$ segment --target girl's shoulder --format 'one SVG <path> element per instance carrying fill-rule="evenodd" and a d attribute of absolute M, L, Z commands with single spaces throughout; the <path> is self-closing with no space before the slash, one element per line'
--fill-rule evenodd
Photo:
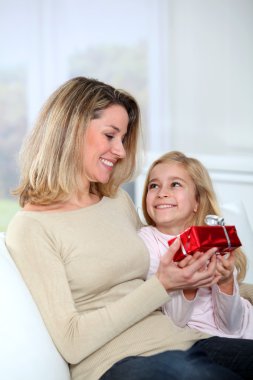
<path fill-rule="evenodd" d="M 156 236 L 158 231 L 157 231 L 156 227 L 151 226 L 149 225 L 145 225 L 147 226 L 143 226 L 138 230 L 138 234 L 141 236 L 146 237 L 150 237 L 148 238 L 154 237 Z"/>

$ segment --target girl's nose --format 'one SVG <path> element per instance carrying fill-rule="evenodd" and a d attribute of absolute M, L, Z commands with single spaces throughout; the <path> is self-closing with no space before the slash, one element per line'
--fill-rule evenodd
<path fill-rule="evenodd" d="M 167 186 L 162 186 L 159 191 L 158 193 L 158 197 L 162 198 L 164 197 L 168 197 L 170 195 L 170 191 Z"/>

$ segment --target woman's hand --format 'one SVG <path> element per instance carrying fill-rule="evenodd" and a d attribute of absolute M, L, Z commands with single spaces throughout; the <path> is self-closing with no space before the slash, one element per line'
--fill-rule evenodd
<path fill-rule="evenodd" d="M 200 287 L 209 287 L 221 279 L 216 276 L 216 253 L 217 249 L 213 248 L 204 253 L 196 255 L 194 258 L 186 258 L 179 264 L 173 262 L 173 256 L 179 248 L 181 242 L 177 238 L 170 247 L 165 255 L 162 256 L 156 275 L 166 290 L 171 291 L 182 289 L 196 289 Z"/>
<path fill-rule="evenodd" d="M 183 268 L 191 264 L 196 260 L 202 255 L 202 252 L 196 251 L 198 252 L 194 252 L 192 255 L 188 255 L 183 259 L 179 262 L 178 261 L 178 266 L 181 268 Z M 188 300 L 193 300 L 196 296 L 198 289 L 183 289 L 184 297 Z M 204 267 L 199 269 L 199 271 L 200 271 L 206 270 L 206 264 Z"/>
<path fill-rule="evenodd" d="M 228 252 L 228 257 L 227 255 L 221 256 L 223 255 L 217 255 L 217 260 L 216 273 L 217 283 L 221 291 L 224 293 L 231 295 L 233 294 L 234 284 L 234 277 L 233 275 L 235 263 L 235 252 L 233 251 L 229 253 Z"/>

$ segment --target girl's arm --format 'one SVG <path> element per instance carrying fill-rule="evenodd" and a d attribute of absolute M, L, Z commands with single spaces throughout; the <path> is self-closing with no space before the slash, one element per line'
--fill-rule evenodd
<path fill-rule="evenodd" d="M 239 293 L 239 288 L 237 280 L 237 272 L 235 266 L 234 267 L 235 261 L 234 251 L 225 256 L 217 255 L 217 263 L 216 276 L 218 280 L 217 284 L 212 286 L 212 297 L 214 312 L 214 316 L 217 327 L 222 331 L 228 334 L 239 333 L 244 326 L 245 308 Z"/>
<path fill-rule="evenodd" d="M 227 334 L 239 334 L 244 325 L 244 319 L 246 316 L 246 310 L 239 293 L 238 285 L 236 279 L 236 273 L 235 271 L 234 278 L 233 294 L 229 294 L 223 293 L 217 284 L 212 286 L 212 298 L 214 313 L 214 317 L 216 324 L 217 328 Z"/>
<path fill-rule="evenodd" d="M 171 299 L 163 305 L 162 309 L 164 313 L 170 317 L 177 326 L 182 327 L 186 326 L 191 317 L 192 313 L 195 304 L 196 296 L 193 300 L 189 300 L 185 297 L 183 289 L 182 291 L 178 291 L 170 292 Z M 194 294 L 196 293 L 195 291 Z"/>

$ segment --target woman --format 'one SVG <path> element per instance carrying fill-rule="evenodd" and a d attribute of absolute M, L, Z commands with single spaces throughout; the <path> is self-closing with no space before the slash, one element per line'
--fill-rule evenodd
<path fill-rule="evenodd" d="M 177 328 L 157 309 L 170 298 L 169 291 L 189 287 L 210 286 L 215 280 L 215 260 L 214 250 L 210 250 L 190 266 L 182 269 L 173 265 L 172 258 L 179 245 L 177 241 L 162 261 L 155 276 L 145 281 L 149 263 L 148 252 L 136 232 L 140 225 L 134 206 L 125 192 L 119 189 L 120 185 L 131 178 L 135 168 L 140 115 L 136 101 L 128 94 L 96 80 L 79 77 L 70 80 L 57 89 L 46 103 L 32 132 L 25 144 L 21 156 L 21 182 L 15 192 L 19 197 L 23 210 L 17 213 L 8 227 L 6 241 L 8 248 L 36 302 L 50 334 L 58 350 L 69 364 L 73 380 L 116 379 L 177 379 L 194 377 L 198 379 L 240 379 L 241 375 L 210 361 L 205 354 L 194 347 L 188 350 L 195 342 L 209 336 L 196 331 Z M 197 271 L 210 260 L 210 264 L 206 272 Z"/>

